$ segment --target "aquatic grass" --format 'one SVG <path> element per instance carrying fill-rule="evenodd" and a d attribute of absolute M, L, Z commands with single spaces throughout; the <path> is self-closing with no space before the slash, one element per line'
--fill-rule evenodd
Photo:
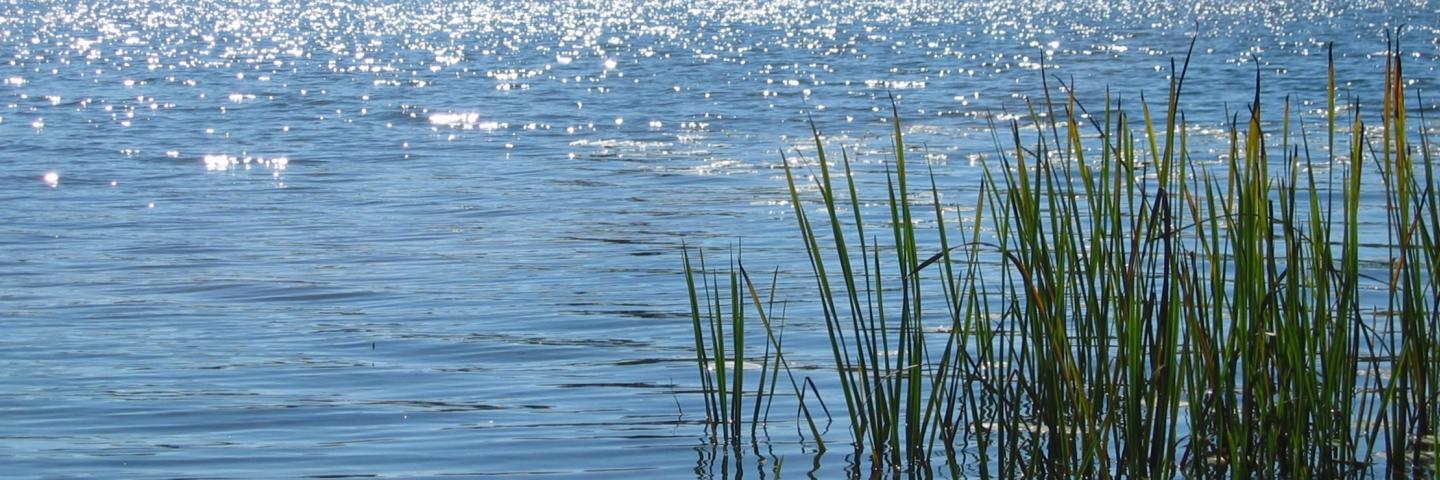
<path fill-rule="evenodd" d="M 898 113 L 891 118 L 894 157 L 884 173 L 886 207 L 874 218 L 866 217 L 848 151 L 833 159 L 819 130 L 812 128 L 815 200 L 802 195 L 801 162 L 781 154 L 788 194 L 812 275 L 836 383 L 845 407 L 849 445 L 871 474 L 900 470 L 945 472 L 954 477 L 1210 478 L 1355 477 L 1381 468 L 1390 476 L 1436 476 L 1440 351 L 1440 201 L 1422 109 L 1418 129 L 1409 119 L 1400 48 L 1389 46 L 1378 128 L 1369 127 L 1360 101 L 1350 99 L 1350 118 L 1340 118 L 1332 56 L 1326 84 L 1325 147 L 1319 159 L 1311 150 L 1311 119 L 1293 113 L 1290 99 L 1262 99 L 1258 66 L 1251 105 L 1226 117 L 1228 143 L 1221 158 L 1195 158 L 1182 105 L 1189 59 L 1172 67 L 1162 108 L 1140 96 L 1138 120 L 1107 92 L 1102 110 L 1088 111 L 1068 84 L 1054 97 L 1050 86 L 1009 125 L 990 124 L 997 145 L 975 192 L 971 218 L 943 205 L 933 172 L 927 187 L 915 188 Z M 739 425 L 727 401 L 739 405 L 741 344 L 732 336 L 728 386 L 723 320 L 702 325 L 701 304 L 715 320 L 727 309 L 716 292 L 700 303 L 686 253 L 701 386 L 721 425 Z M 785 362 L 755 286 L 737 260 L 729 277 L 731 335 L 743 333 L 742 295 L 761 319 L 776 366 Z M 799 406 L 817 443 L 821 437 L 802 401 Z M 701 285 L 706 292 L 726 291 L 718 279 Z M 913 200 L 917 193 L 935 199 L 928 206 Z M 1379 194 L 1384 206 L 1364 203 Z M 792 375 L 792 393 L 803 393 Z"/>
<path fill-rule="evenodd" d="M 749 419 L 751 443 L 760 437 L 759 427 L 767 422 L 771 403 L 782 370 L 789 381 L 793 395 L 801 399 L 798 406 L 814 442 L 823 450 L 824 441 L 806 402 L 802 388 L 783 356 L 783 325 L 773 326 L 775 300 L 773 279 L 770 293 L 763 302 L 755 285 L 741 265 L 739 254 L 732 255 L 728 270 L 710 270 L 706 264 L 703 250 L 698 251 L 698 264 L 692 263 L 689 248 L 685 247 L 682 252 L 689 298 L 691 323 L 695 344 L 696 364 L 705 406 L 705 419 L 712 443 L 738 447 L 744 443 L 744 400 L 748 388 L 754 401 Z M 766 341 L 760 360 L 758 380 L 752 388 L 746 385 L 745 311 L 752 306 L 759 319 Z"/>

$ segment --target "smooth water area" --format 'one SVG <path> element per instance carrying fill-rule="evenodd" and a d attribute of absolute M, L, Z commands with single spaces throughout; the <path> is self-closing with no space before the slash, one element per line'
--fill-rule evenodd
<path fill-rule="evenodd" d="M 679 246 L 682 240 L 721 251 L 741 239 L 751 268 L 785 270 L 798 297 L 810 286 L 778 169 L 780 153 L 806 155 L 810 118 L 833 139 L 848 144 L 864 171 L 884 171 L 893 96 L 915 154 L 948 186 L 973 186 L 993 145 L 986 121 L 1012 119 L 1041 88 L 1041 63 L 1053 82 L 1075 82 L 1085 98 L 1164 99 L 1170 64 L 1198 36 L 1187 84 L 1196 136 L 1222 138 L 1225 113 L 1245 111 L 1258 64 L 1268 102 L 1295 93 L 1298 113 L 1320 131 L 1327 42 L 1333 41 L 1343 90 L 1368 103 L 1378 99 L 1387 30 L 1402 24 L 1408 76 L 1422 93 L 1440 88 L 1440 6 L 1433 2 L 948 2 L 500 2 L 431 0 L 279 2 L 9 1 L 0 3 L 0 387 L 0 462 L 7 478 L 511 477 L 670 478 L 767 474 L 767 466 L 716 464 L 701 422 Z M 839 476 L 850 463 L 841 453 L 814 458 L 799 441 L 774 445 L 788 475 Z M 797 305 L 790 324 L 799 331 L 822 328 Z M 1416 110 L 1436 112 L 1427 94 Z"/>

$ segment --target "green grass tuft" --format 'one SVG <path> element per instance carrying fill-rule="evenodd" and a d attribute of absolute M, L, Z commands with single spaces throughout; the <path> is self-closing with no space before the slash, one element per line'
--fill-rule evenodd
<path fill-rule="evenodd" d="M 918 190 L 907 161 L 900 117 L 893 116 L 894 160 L 887 165 L 885 210 L 878 219 L 865 216 L 847 151 L 836 162 L 815 130 L 818 199 L 804 195 L 796 164 L 782 155 L 787 189 L 810 265 L 854 456 L 874 474 L 902 469 L 981 477 L 1158 478 L 1189 477 L 1348 478 L 1382 469 L 1392 476 L 1435 476 L 1440 411 L 1440 199 L 1423 118 L 1409 119 L 1399 46 L 1391 46 L 1377 128 L 1355 101 L 1350 119 L 1341 117 L 1332 62 L 1323 119 L 1296 117 L 1286 97 L 1278 113 L 1262 107 L 1258 69 L 1253 104 L 1229 123 L 1227 156 L 1203 159 L 1192 156 L 1182 102 L 1186 63 L 1173 69 L 1159 123 L 1143 97 L 1138 124 L 1107 95 L 1103 111 L 1086 111 L 1072 92 L 1027 105 L 1027 116 L 991 130 L 1010 134 L 987 164 L 969 219 L 944 208 L 933 176 Z M 736 256 L 727 273 L 692 268 L 688 247 L 685 260 L 698 368 L 713 440 L 742 445 L 742 400 L 752 394 L 751 436 L 783 370 L 797 399 L 808 392 L 789 370 L 778 325 L 772 325 L 774 289 L 763 299 Z M 758 382 L 747 388 L 743 364 L 747 310 L 755 315 L 766 337 Z M 804 399 L 798 408 L 819 451 L 827 446 Z M 1324 154 L 1312 155 L 1308 122 L 1325 126 Z M 937 199 L 929 208 L 910 200 L 918 192 Z"/>

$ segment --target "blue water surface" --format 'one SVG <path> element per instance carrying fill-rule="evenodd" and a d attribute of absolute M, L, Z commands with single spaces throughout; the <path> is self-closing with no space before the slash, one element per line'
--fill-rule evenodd
<path fill-rule="evenodd" d="M 552 2 L 407 0 L 241 1 L 9 1 L 0 2 L 0 463 L 6 478 L 162 478 L 425 477 L 674 478 L 772 474 L 769 465 L 783 456 L 786 475 L 834 478 L 851 466 L 844 453 L 816 457 L 779 410 L 770 452 L 737 461 L 709 448 L 703 429 L 679 250 L 681 242 L 712 248 L 708 260 L 723 263 L 727 247 L 743 241 L 747 267 L 780 270 L 797 299 L 809 285 L 779 166 L 780 153 L 807 159 L 810 118 L 833 140 L 850 148 L 862 172 L 884 172 L 893 99 L 916 157 L 954 192 L 974 187 L 993 144 L 988 121 L 1013 119 L 1043 87 L 1072 83 L 1092 106 L 1109 92 L 1132 105 L 1164 98 L 1172 65 L 1196 39 L 1186 90 L 1194 136 L 1222 140 L 1227 113 L 1244 112 L 1259 70 L 1266 103 L 1294 94 L 1296 113 L 1319 129 L 1330 41 L 1346 98 L 1377 102 L 1388 32 L 1399 26 L 1408 76 L 1421 93 L 1440 90 L 1440 5 L 1433 1 L 1072 1 L 1064 2 L 714 1 Z M 823 328 L 797 303 L 789 318 L 797 333 Z M 1415 111 L 1436 111 L 1430 96 L 1420 95 Z"/>

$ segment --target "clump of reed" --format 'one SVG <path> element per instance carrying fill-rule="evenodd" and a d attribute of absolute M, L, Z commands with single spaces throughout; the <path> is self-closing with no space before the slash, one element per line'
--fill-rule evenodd
<path fill-rule="evenodd" d="M 1009 126 L 991 125 L 998 143 L 968 217 L 942 204 L 934 176 L 917 188 L 897 114 L 893 119 L 893 162 L 887 163 L 885 213 L 866 218 L 848 152 L 832 159 L 819 132 L 814 132 L 816 200 L 806 197 L 796 161 L 782 158 L 792 206 L 816 284 L 814 299 L 824 323 L 836 380 L 848 421 L 849 445 L 872 473 L 904 469 L 983 477 L 1170 478 L 1175 476 L 1261 478 L 1351 477 L 1382 468 L 1391 476 L 1436 476 L 1440 410 L 1440 194 L 1423 119 L 1410 118 L 1399 47 L 1390 48 L 1380 109 L 1366 114 L 1357 100 L 1342 118 L 1333 64 L 1329 68 L 1323 140 L 1310 133 L 1285 98 L 1278 115 L 1262 109 L 1258 69 L 1254 101 L 1244 114 L 1229 115 L 1228 150 L 1220 159 L 1194 158 L 1182 104 L 1185 66 L 1174 67 L 1160 122 L 1142 97 L 1137 120 L 1107 95 L 1103 108 L 1086 110 L 1068 87 L 1062 98 L 1046 94 Z M 741 427 L 745 310 L 755 313 L 765 332 L 764 359 L 750 423 L 763 423 L 758 407 L 786 365 L 770 309 L 738 262 L 725 279 L 693 271 L 686 255 L 699 370 L 715 437 L 738 445 Z M 819 449 L 827 448 L 803 399 L 799 406 Z M 801 384 L 791 376 L 790 393 L 803 398 Z M 937 200 L 929 205 L 911 200 L 918 194 Z"/>
<path fill-rule="evenodd" d="M 703 251 L 698 251 L 698 266 L 691 261 L 689 248 L 682 251 L 689 297 L 696 358 L 706 415 L 706 425 L 714 442 L 738 447 L 745 438 L 747 400 L 745 379 L 746 363 L 746 310 L 752 307 L 758 318 L 765 338 L 760 356 L 759 377 L 749 396 L 753 406 L 749 411 L 749 439 L 758 439 L 758 427 L 767 421 L 781 373 L 786 375 L 792 394 L 804 399 L 803 385 L 809 386 L 811 392 L 817 391 L 809 379 L 798 382 L 783 355 L 783 324 L 772 326 L 771 318 L 775 318 L 775 280 L 763 303 L 755 284 L 740 264 L 738 256 L 732 254 L 729 268 L 723 272 L 707 268 Z M 823 450 L 824 442 L 820 430 L 807 404 L 802 399 L 798 407 L 814 440 Z"/>

